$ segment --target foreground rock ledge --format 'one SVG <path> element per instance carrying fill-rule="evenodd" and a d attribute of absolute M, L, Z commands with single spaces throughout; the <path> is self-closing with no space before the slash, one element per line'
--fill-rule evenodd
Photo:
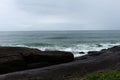
<path fill-rule="evenodd" d="M 108 49 L 104 49 L 99 52 L 93 51 L 94 52 L 89 52 L 89 54 L 81 57 L 77 58 L 77 60 L 67 63 L 51 66 L 42 68 L 29 70 L 17 72 L 1 75 L 0 76 L 0 80 L 29 80 L 29 78 L 34 77 L 32 78 L 39 77 L 40 79 L 41 80 L 71 80 L 71 78 L 77 77 L 81 77 L 86 75 L 87 74 L 98 71 L 111 70 L 115 70 L 120 69 L 120 46 L 116 46 Z M 99 55 L 97 54 L 100 53 Z"/>
<path fill-rule="evenodd" d="M 11 72 L 22 70 L 30 69 L 35 68 L 47 66 L 55 64 L 64 63 L 69 62 L 74 60 L 73 54 L 69 52 L 55 51 L 41 51 L 37 49 L 28 48 L 24 47 L 0 47 L 0 74 Z"/>

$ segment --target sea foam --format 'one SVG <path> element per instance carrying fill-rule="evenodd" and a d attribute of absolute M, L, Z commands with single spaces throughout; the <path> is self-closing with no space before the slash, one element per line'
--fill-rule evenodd
<path fill-rule="evenodd" d="M 103 49 L 105 49 L 115 46 L 120 45 L 120 43 L 113 43 L 115 44 L 111 43 L 102 43 L 98 44 L 94 43 L 95 44 L 91 43 L 87 43 L 89 44 L 84 43 L 83 44 L 79 44 L 68 47 L 70 46 L 67 47 L 59 46 L 38 46 L 40 47 L 36 46 L 38 47 L 33 46 L 19 45 L 15 45 L 18 46 L 23 46 L 21 47 L 25 46 L 24 47 L 36 48 L 43 51 L 63 51 L 72 52 L 74 55 L 74 57 L 77 57 L 85 55 L 90 51 L 99 51 Z M 80 54 L 80 52 L 84 52 L 86 54 Z"/>

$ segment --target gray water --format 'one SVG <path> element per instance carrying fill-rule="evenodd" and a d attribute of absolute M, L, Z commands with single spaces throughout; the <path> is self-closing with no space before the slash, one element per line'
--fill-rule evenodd
<path fill-rule="evenodd" d="M 57 50 L 64 51 L 77 52 L 86 52 L 96 50 L 96 51 L 100 50 L 104 48 L 108 48 L 116 45 L 120 45 L 120 31 L 1 31 L 0 34 L 0 46 L 17 46 L 28 47 L 37 48 L 41 50 Z"/>

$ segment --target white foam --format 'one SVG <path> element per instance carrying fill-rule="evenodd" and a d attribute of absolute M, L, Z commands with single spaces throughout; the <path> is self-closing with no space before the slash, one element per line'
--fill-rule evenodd
<path fill-rule="evenodd" d="M 43 51 L 49 50 L 52 51 L 63 51 L 72 52 L 74 55 L 74 57 L 78 57 L 81 56 L 86 55 L 88 51 L 100 51 L 100 50 L 109 48 L 115 46 L 120 45 L 120 43 L 113 43 L 115 44 L 111 43 L 102 43 L 98 44 L 94 43 L 83 43 L 79 44 L 75 45 L 77 44 L 75 44 L 71 46 L 66 47 L 60 46 L 55 45 L 57 46 L 40 46 L 39 47 L 37 46 L 38 47 L 34 46 L 18 45 L 14 45 L 8 44 L 10 45 L 6 44 L 8 45 L 4 44 L 6 45 L 0 45 L 3 46 L 14 46 L 17 47 L 15 46 L 21 47 L 25 47 L 36 48 Z M 79 52 L 83 52 L 86 54 L 79 54 Z"/>
<path fill-rule="evenodd" d="M 54 51 L 56 50 L 61 51 L 65 51 L 72 52 L 74 55 L 74 57 L 78 57 L 81 56 L 86 55 L 88 51 L 100 51 L 100 50 L 109 48 L 115 46 L 120 45 L 120 43 L 114 43 L 116 44 L 108 43 L 100 43 L 102 44 L 98 44 L 102 46 L 99 46 L 95 44 L 81 44 L 75 45 L 71 47 L 62 47 L 58 46 L 46 47 L 39 47 L 38 49 L 45 51 L 47 50 Z M 79 52 L 83 52 L 86 54 L 79 54 Z"/>

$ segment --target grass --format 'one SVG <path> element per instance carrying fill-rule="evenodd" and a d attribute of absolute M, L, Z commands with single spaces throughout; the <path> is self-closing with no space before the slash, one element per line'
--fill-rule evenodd
<path fill-rule="evenodd" d="M 82 78 L 80 77 L 76 77 L 69 79 L 64 79 L 67 80 L 120 80 L 120 70 L 116 70 L 118 71 L 106 71 L 93 73 L 86 76 Z M 39 77 L 32 77 L 24 80 L 45 80 Z"/>
<path fill-rule="evenodd" d="M 88 75 L 83 78 L 75 78 L 69 80 L 120 80 L 120 71 L 107 71 L 105 72 L 99 72 Z"/>

